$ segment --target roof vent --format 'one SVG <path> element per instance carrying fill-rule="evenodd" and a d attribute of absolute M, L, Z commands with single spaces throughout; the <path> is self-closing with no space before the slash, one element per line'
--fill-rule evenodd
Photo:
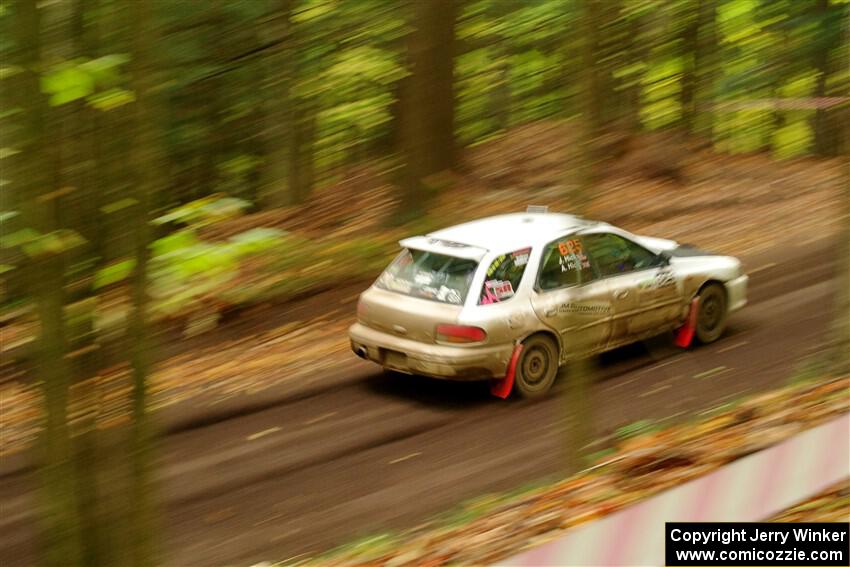
<path fill-rule="evenodd" d="M 526 213 L 538 213 L 543 214 L 548 213 L 548 206 L 533 205 L 529 205 L 526 209 Z"/>

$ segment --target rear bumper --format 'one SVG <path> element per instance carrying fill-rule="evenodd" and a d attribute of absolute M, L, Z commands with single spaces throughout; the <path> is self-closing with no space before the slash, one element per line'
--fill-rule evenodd
<path fill-rule="evenodd" d="M 729 312 L 735 311 L 745 306 L 747 302 L 747 295 L 748 275 L 743 275 L 730 281 L 725 282 L 726 292 L 727 290 L 728 308 Z"/>
<path fill-rule="evenodd" d="M 356 352 L 360 351 L 365 358 L 392 370 L 447 379 L 469 381 L 490 379 L 504 376 L 514 347 L 512 343 L 494 346 L 490 345 L 461 347 L 448 345 L 428 344 L 399 337 L 367 327 L 356 322 L 349 330 L 352 351 Z"/>

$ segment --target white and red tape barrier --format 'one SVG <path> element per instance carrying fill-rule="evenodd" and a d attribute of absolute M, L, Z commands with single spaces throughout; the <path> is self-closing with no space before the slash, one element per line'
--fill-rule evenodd
<path fill-rule="evenodd" d="M 762 521 L 825 489 L 850 476 L 850 414 L 844 414 L 826 423 L 798 434 L 774 446 L 731 463 L 712 473 L 666 491 L 617 513 L 568 531 L 563 537 L 541 545 L 498 564 L 506 567 L 571 566 L 622 566 L 665 565 L 665 522 L 751 522 Z"/>

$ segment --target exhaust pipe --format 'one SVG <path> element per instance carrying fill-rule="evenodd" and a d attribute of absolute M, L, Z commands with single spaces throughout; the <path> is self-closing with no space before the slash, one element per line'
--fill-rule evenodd
<path fill-rule="evenodd" d="M 361 358 L 363 359 L 367 359 L 368 357 L 368 352 L 366 348 L 362 346 L 360 346 L 355 349 L 355 353 Z"/>

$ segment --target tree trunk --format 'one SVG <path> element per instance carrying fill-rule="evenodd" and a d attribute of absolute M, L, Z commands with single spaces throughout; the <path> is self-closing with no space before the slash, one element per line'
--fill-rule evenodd
<path fill-rule="evenodd" d="M 99 375 L 103 362 L 94 324 L 95 298 L 86 278 L 110 259 L 107 251 L 109 232 L 98 208 L 105 204 L 106 170 L 103 154 L 104 119 L 101 111 L 81 102 L 72 114 L 76 132 L 72 140 L 76 155 L 75 163 L 76 175 L 68 182 L 77 189 L 71 196 L 78 204 L 78 215 L 72 219 L 73 225 L 91 244 L 86 253 L 95 268 L 71 283 L 69 297 L 73 315 L 68 317 L 69 358 L 76 390 L 75 402 L 82 413 L 74 430 L 73 452 L 76 468 L 79 511 L 84 565 L 96 566 L 114 564 L 118 559 L 112 542 L 117 523 L 109 516 L 106 496 L 101 481 L 104 472 L 97 421 Z M 75 55 L 91 59 L 107 54 L 101 31 L 107 24 L 103 17 L 104 3 L 99 0 L 78 0 L 74 3 L 73 36 Z"/>
<path fill-rule="evenodd" d="M 582 117 L 582 136 L 580 142 L 577 173 L 578 188 L 573 196 L 572 212 L 582 215 L 586 212 L 590 204 L 594 183 L 593 172 L 597 157 L 593 147 L 601 119 L 598 95 L 600 89 L 599 70 L 595 65 L 597 56 L 599 11 L 598 0 L 582 0 L 580 28 L 583 32 L 583 60 L 581 101 L 583 110 Z M 592 409 L 591 390 L 595 373 L 594 359 L 578 359 L 570 362 L 559 369 L 559 374 L 566 386 L 564 432 L 566 444 L 565 469 L 567 473 L 574 473 L 583 469 L 587 462 L 586 449 L 592 435 Z"/>
<path fill-rule="evenodd" d="M 263 203 L 269 206 L 285 206 L 295 204 L 298 200 L 290 177 L 292 172 L 288 167 L 291 147 L 294 142 L 293 125 L 296 115 L 290 90 L 295 77 L 295 55 L 291 22 L 292 0 L 278 0 L 278 11 L 272 18 L 266 40 L 275 43 L 264 63 L 265 79 L 263 90 L 265 97 L 265 131 L 266 160 L 262 185 Z"/>
<path fill-rule="evenodd" d="M 699 17 L 693 17 L 689 15 L 690 19 L 683 27 L 681 37 L 683 68 L 683 72 L 681 77 L 680 100 L 682 126 L 687 133 L 694 133 L 697 109 L 695 105 L 696 100 L 695 96 L 698 83 L 697 75 L 701 71 L 697 65 L 699 46 Z"/>
<path fill-rule="evenodd" d="M 833 123 L 829 118 L 830 110 L 820 106 L 815 112 L 812 123 L 815 151 L 818 155 L 825 156 L 836 155 L 836 138 Z M 812 64 L 818 74 L 816 81 L 814 96 L 819 98 L 827 96 L 827 80 L 830 74 L 830 43 L 821 42 L 814 54 Z M 824 25 L 830 10 L 829 0 L 818 0 L 814 6 L 814 19 Z"/>
<path fill-rule="evenodd" d="M 582 72 L 583 91 L 582 95 L 584 99 L 582 107 L 587 130 L 586 142 L 592 146 L 595 142 L 604 122 L 604 87 L 603 70 L 600 63 L 600 52 L 602 45 L 599 27 L 602 21 L 602 8 L 600 0 L 583 0 L 582 27 L 584 31 L 583 54 L 584 68 Z M 591 162 L 597 157 L 591 152 Z"/>
<path fill-rule="evenodd" d="M 81 557 L 80 527 L 67 411 L 70 371 L 65 356 L 67 349 L 64 322 L 63 263 L 60 254 L 45 253 L 23 266 L 37 310 L 40 331 L 36 359 L 36 374 L 41 382 L 45 409 L 44 427 L 38 444 L 39 452 L 41 490 L 38 503 L 42 522 L 42 549 L 45 564 L 58 566 L 79 564 Z M 41 11 L 36 0 L 19 0 L 15 6 L 15 22 L 17 63 L 22 71 L 15 78 L 16 105 L 20 110 L 20 135 L 18 139 L 14 186 L 19 196 L 17 200 L 28 226 L 45 234 L 56 229 L 56 206 L 50 171 L 45 124 L 47 105 L 40 91 L 38 74 L 41 69 Z"/>
<path fill-rule="evenodd" d="M 433 105 L 430 121 L 433 126 L 435 142 L 433 172 L 451 169 L 455 166 L 456 154 L 454 129 L 455 123 L 454 66 L 456 48 L 455 25 L 459 0 L 432 0 L 428 2 L 416 2 L 419 9 L 419 20 L 428 39 L 427 50 L 428 67 L 431 71 L 427 86 Z"/>
<path fill-rule="evenodd" d="M 633 15 L 629 27 L 629 52 L 626 58 L 634 67 L 649 60 L 649 42 L 645 39 L 646 19 L 643 15 Z M 642 84 L 641 80 L 644 73 L 640 72 L 637 76 L 631 78 L 631 83 L 624 94 L 626 109 L 624 116 L 624 123 L 631 133 L 641 131 L 642 123 L 641 112 L 642 92 Z"/>
<path fill-rule="evenodd" d="M 293 104 L 298 111 L 298 115 L 293 118 L 289 152 L 289 169 L 288 190 L 292 198 L 291 204 L 303 203 L 309 198 L 315 180 L 314 165 L 314 152 L 316 117 L 316 107 L 314 102 L 302 99 Z"/>
<path fill-rule="evenodd" d="M 716 25 L 716 0 L 698 0 L 699 4 L 698 13 L 698 34 L 697 47 L 694 53 L 693 63 L 695 78 L 695 85 L 693 95 L 694 105 L 692 109 L 691 133 L 711 139 L 712 135 L 714 111 L 711 107 L 714 101 L 714 86 L 716 71 L 716 54 L 719 48 Z"/>
<path fill-rule="evenodd" d="M 455 164 L 454 115 L 454 66 L 455 38 L 454 29 L 457 6 L 455 0 L 433 0 L 426 2 L 415 1 L 407 7 L 411 9 L 414 28 L 408 35 L 406 52 L 407 64 L 411 74 L 400 85 L 402 99 L 400 111 L 403 162 L 400 181 L 403 188 L 401 204 L 404 213 L 395 219 L 401 221 L 418 215 L 432 185 L 425 179 L 434 174 L 452 168 Z"/>
<path fill-rule="evenodd" d="M 850 373 L 850 142 L 844 155 L 845 182 L 841 196 L 843 219 L 843 225 L 839 241 L 841 246 L 837 278 L 837 286 L 834 301 L 834 319 L 832 327 L 831 370 L 835 376 L 846 376 Z M 850 78 L 847 74 L 850 70 L 850 9 L 844 19 L 843 45 L 838 57 L 843 63 L 845 77 L 844 96 L 850 97 Z M 844 140 L 850 141 L 850 120 L 844 120 Z M 842 110 L 850 118 L 850 107 L 846 106 Z"/>
<path fill-rule="evenodd" d="M 134 180 L 134 196 L 138 204 L 133 231 L 135 267 L 131 282 L 132 294 L 132 309 L 128 324 L 128 332 L 132 381 L 132 454 L 131 458 L 132 548 L 128 563 L 137 567 L 157 564 L 154 534 L 154 521 L 155 513 L 152 476 L 154 435 L 148 407 L 147 377 L 150 371 L 150 347 L 147 329 L 148 323 L 147 267 L 149 255 L 149 224 L 152 198 L 157 194 L 159 181 L 156 131 L 153 125 L 155 118 L 152 102 L 155 71 L 150 59 L 154 42 L 149 2 L 132 2 L 130 29 L 132 33 L 132 61 L 131 84 L 136 97 L 134 112 L 134 142 L 131 155 L 132 173 Z"/>
<path fill-rule="evenodd" d="M 493 132 L 503 132 L 509 128 L 511 115 L 511 86 L 510 82 L 511 72 L 509 58 L 511 54 L 511 46 L 506 38 L 502 35 L 495 35 L 493 41 L 486 47 L 493 53 L 493 57 L 498 63 L 495 71 L 497 75 L 495 82 L 490 88 L 490 95 L 488 99 L 488 118 L 492 118 L 495 127 Z M 512 14 L 517 8 L 517 3 L 507 0 L 491 3 L 489 17 L 496 22 L 508 22 Z"/>
<path fill-rule="evenodd" d="M 601 41 L 599 27 L 602 12 L 600 0 L 582 0 L 580 16 L 580 28 L 583 32 L 582 47 L 583 68 L 581 74 L 580 106 L 582 110 L 581 144 L 578 150 L 581 154 L 578 161 L 579 165 L 576 169 L 578 180 L 578 188 L 573 197 L 573 210 L 579 212 L 587 209 L 596 178 L 597 163 L 601 156 L 597 145 L 604 122 L 603 109 L 604 98 L 603 93 L 603 80 L 601 76 L 604 72 L 599 63 Z"/>

